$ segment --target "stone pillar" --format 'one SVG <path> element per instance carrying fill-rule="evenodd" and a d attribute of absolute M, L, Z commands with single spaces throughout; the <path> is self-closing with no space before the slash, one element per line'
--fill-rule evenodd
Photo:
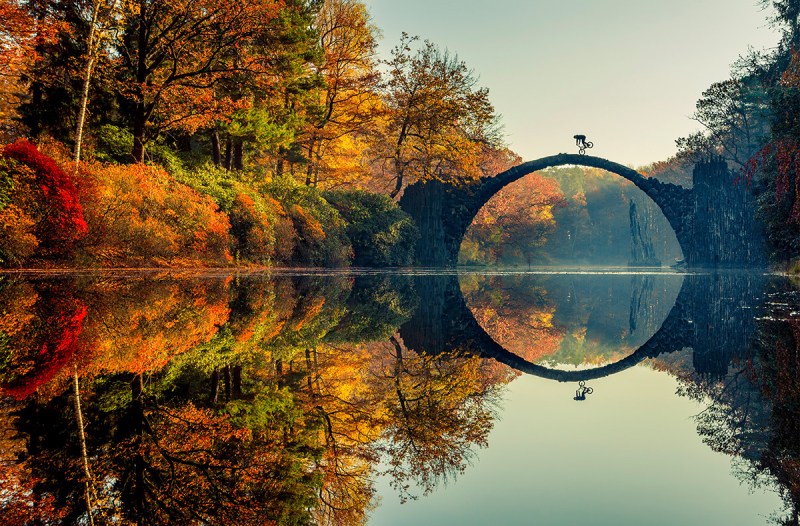
<path fill-rule="evenodd" d="M 453 232 L 453 211 L 449 201 L 452 197 L 451 187 L 438 181 L 430 181 L 422 183 L 416 183 L 408 186 L 399 202 L 399 206 L 412 217 L 419 229 L 420 235 L 416 248 L 415 257 L 418 265 L 436 267 L 451 267 L 456 265 L 461 239 L 454 239 Z"/>
<path fill-rule="evenodd" d="M 697 267 L 756 267 L 765 265 L 762 229 L 756 218 L 756 205 L 752 193 L 741 178 L 732 173 L 723 159 L 717 156 L 696 165 L 693 172 L 694 216 L 691 247 L 686 257 L 688 264 Z"/>

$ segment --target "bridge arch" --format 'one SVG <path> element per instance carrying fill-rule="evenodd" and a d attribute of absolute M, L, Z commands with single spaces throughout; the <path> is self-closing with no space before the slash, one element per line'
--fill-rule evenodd
<path fill-rule="evenodd" d="M 685 256 L 690 253 L 693 211 L 692 191 L 683 187 L 649 178 L 628 167 L 599 157 L 563 153 L 523 163 L 492 177 L 482 179 L 466 185 L 456 186 L 434 181 L 413 184 L 408 187 L 400 201 L 400 206 L 414 218 L 422 234 L 417 252 L 419 263 L 431 266 L 454 266 L 457 262 L 458 254 L 462 240 L 477 213 L 492 197 L 506 186 L 531 173 L 555 166 L 574 165 L 604 169 L 630 181 L 655 202 L 670 224 Z"/>

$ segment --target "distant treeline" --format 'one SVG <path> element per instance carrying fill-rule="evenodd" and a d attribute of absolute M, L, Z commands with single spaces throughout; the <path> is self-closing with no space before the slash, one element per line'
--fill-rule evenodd
<path fill-rule="evenodd" d="M 658 258 L 664 263 L 671 263 L 682 254 L 673 230 L 655 203 L 630 182 L 605 171 L 580 167 L 559 167 L 535 174 L 510 185 L 490 201 L 472 225 L 462 246 L 461 262 L 465 264 L 547 265 L 629 265 L 631 253 L 630 202 L 636 203 L 637 213 L 648 227 L 647 232 Z"/>

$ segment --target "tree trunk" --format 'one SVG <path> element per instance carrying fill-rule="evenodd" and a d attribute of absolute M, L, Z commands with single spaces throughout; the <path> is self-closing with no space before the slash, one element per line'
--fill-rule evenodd
<path fill-rule="evenodd" d="M 93 69 L 96 58 L 97 51 L 95 41 L 95 33 L 97 25 L 100 4 L 96 0 L 92 2 L 92 18 L 87 41 L 87 49 L 88 55 L 83 80 L 83 86 L 76 130 L 74 153 L 75 171 L 77 172 L 81 157 L 82 142 L 84 126 L 86 116 L 91 79 Z"/>
<path fill-rule="evenodd" d="M 224 165 L 225 169 L 230 170 L 232 169 L 232 151 L 233 149 L 232 140 L 229 135 L 226 140 L 225 156 Z"/>
<path fill-rule="evenodd" d="M 219 391 L 219 369 L 214 369 L 211 376 L 211 383 L 209 395 L 209 403 L 212 405 L 216 405 L 218 399 Z"/>
<path fill-rule="evenodd" d="M 93 488 L 92 479 L 89 465 L 84 424 L 81 405 L 79 379 L 78 373 L 74 371 L 73 376 L 74 402 L 76 415 L 76 421 L 81 451 L 81 456 L 85 479 L 85 497 L 87 509 L 87 516 L 89 520 L 89 524 L 93 526 L 94 522 L 92 498 Z"/>
<path fill-rule="evenodd" d="M 136 451 L 141 445 L 145 429 L 145 420 L 143 396 L 143 376 L 140 374 L 136 374 L 130 383 L 131 387 L 132 402 L 130 406 L 130 416 L 132 420 L 133 447 Z M 134 483 L 131 492 L 133 497 L 132 501 L 134 512 L 140 517 L 145 517 L 145 503 L 146 499 L 145 476 L 146 465 L 142 454 L 139 453 L 134 456 L 133 477 Z"/>
<path fill-rule="evenodd" d="M 212 150 L 212 159 L 214 164 L 219 167 L 222 161 L 221 154 L 220 146 L 219 133 L 216 128 L 211 131 L 210 137 Z"/>
<path fill-rule="evenodd" d="M 225 400 L 230 402 L 231 398 L 231 371 L 230 366 L 225 366 L 223 369 L 223 375 L 225 395 Z"/>
<path fill-rule="evenodd" d="M 308 162 L 307 166 L 306 175 L 305 186 L 312 186 L 312 176 L 314 168 L 314 139 L 313 135 L 309 140 L 308 151 Z"/>
<path fill-rule="evenodd" d="M 42 86 L 40 82 L 34 81 L 31 86 L 31 106 L 34 108 L 41 108 L 43 104 Z M 32 118 L 30 121 L 30 134 L 33 139 L 37 139 L 41 134 L 41 119 L 37 110 L 32 112 Z"/>
<path fill-rule="evenodd" d="M 284 162 L 283 153 L 282 149 L 280 149 L 278 154 L 279 156 L 276 163 L 276 169 L 275 173 L 277 179 L 278 178 L 282 176 L 284 171 Z"/>
<path fill-rule="evenodd" d="M 402 170 L 398 168 L 395 187 L 390 194 L 390 198 L 394 199 L 398 196 L 402 189 L 404 180 L 403 181 L 403 177 Z"/>
<path fill-rule="evenodd" d="M 240 399 L 242 396 L 242 365 L 237 365 L 232 368 L 232 396 L 236 399 Z"/>
<path fill-rule="evenodd" d="M 132 154 L 134 163 L 143 163 L 145 156 L 145 135 L 146 119 L 145 114 L 146 110 L 143 103 L 137 103 L 135 111 L 133 129 L 133 137 L 134 141 Z"/>
<path fill-rule="evenodd" d="M 232 163 L 233 169 L 238 170 L 243 170 L 243 139 L 238 138 L 233 141 Z"/>
<path fill-rule="evenodd" d="M 306 367 L 307 373 L 307 384 L 309 392 L 310 397 L 314 398 L 313 381 L 313 369 L 311 359 L 311 354 L 310 349 L 307 348 L 305 351 Z"/>
<path fill-rule="evenodd" d="M 147 11 L 147 0 L 140 0 L 139 7 L 140 11 L 138 23 L 137 40 L 137 66 L 136 79 L 139 86 L 138 90 L 133 119 L 133 137 L 134 141 L 132 155 L 135 163 L 144 163 L 146 141 L 145 140 L 146 126 L 148 118 L 145 94 L 141 86 L 147 84 L 148 71 L 147 70 L 148 42 L 148 29 L 145 23 L 144 18 Z"/>
<path fill-rule="evenodd" d="M 84 72 L 83 85 L 81 96 L 81 101 L 79 110 L 75 141 L 74 152 L 75 171 L 77 172 L 81 157 L 82 142 L 84 126 L 87 110 L 92 70 L 94 63 L 94 57 L 90 56 L 87 61 L 86 67 Z"/>

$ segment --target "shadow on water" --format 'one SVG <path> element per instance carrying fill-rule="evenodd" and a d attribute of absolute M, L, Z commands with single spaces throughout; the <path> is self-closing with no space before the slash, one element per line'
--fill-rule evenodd
<path fill-rule="evenodd" d="M 576 385 L 575 400 L 591 400 L 591 380 L 613 375 L 642 362 L 678 377 L 682 393 L 709 406 L 698 418 L 698 432 L 711 448 L 743 460 L 742 479 L 774 486 L 787 502 L 783 524 L 796 524 L 800 489 L 800 328 L 798 292 L 786 281 L 751 273 L 668 274 L 604 273 L 456 273 L 422 269 L 411 272 L 287 271 L 264 274 L 86 273 L 45 277 L 15 275 L 0 277 L 0 433 L 3 441 L 0 511 L 8 524 L 64 523 L 233 524 L 361 524 L 376 504 L 374 479 L 385 474 L 403 500 L 426 494 L 464 472 L 488 440 L 506 385 L 521 373 Z"/>

